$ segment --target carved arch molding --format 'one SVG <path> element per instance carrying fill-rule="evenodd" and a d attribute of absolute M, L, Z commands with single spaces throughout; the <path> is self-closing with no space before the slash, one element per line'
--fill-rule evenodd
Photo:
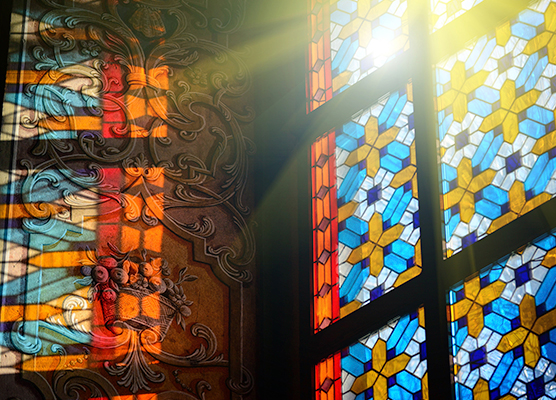
<path fill-rule="evenodd" d="M 255 244 L 249 219 L 251 202 L 250 158 L 254 151 L 251 135 L 252 110 L 251 79 L 242 51 L 229 46 L 244 19 L 244 0 L 15 0 L 3 113 L 2 146 L 11 146 L 11 160 L 4 160 L 1 178 L 2 245 L 1 374 L 28 382 L 46 399 L 252 399 L 254 351 L 243 344 L 254 341 L 253 271 Z"/>

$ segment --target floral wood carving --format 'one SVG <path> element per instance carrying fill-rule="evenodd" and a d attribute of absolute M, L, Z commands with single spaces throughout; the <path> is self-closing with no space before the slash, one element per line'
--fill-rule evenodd
<path fill-rule="evenodd" d="M 71 266 L 76 282 L 60 299 L 63 314 L 15 322 L 11 334 L 13 348 L 31 358 L 53 354 L 60 359 L 55 374 L 45 380 L 38 372 L 28 375 L 43 391 L 65 399 L 81 390 L 98 397 L 121 393 L 124 387 L 132 393 L 149 390 L 169 379 L 162 365 L 195 369 L 203 366 L 229 369 L 226 385 L 232 398 L 243 398 L 253 388 L 253 377 L 242 361 L 244 313 L 243 292 L 253 279 L 251 271 L 255 250 L 252 228 L 247 221 L 249 214 L 249 158 L 255 149 L 246 132 L 254 116 L 250 103 L 251 76 L 240 53 L 228 47 L 228 36 L 238 30 L 243 20 L 244 0 L 225 0 L 213 3 L 182 0 L 30 0 L 28 9 L 23 3 L 15 6 L 24 20 L 22 57 L 10 67 L 27 71 L 12 90 L 16 98 L 13 116 L 14 155 L 21 170 L 14 170 L 9 184 L 25 214 L 16 233 L 19 254 L 26 251 L 28 260 L 50 251 L 83 252 L 85 248 L 110 247 L 101 254 L 89 250 L 79 270 Z M 222 310 L 224 320 L 229 320 L 229 354 L 221 353 L 215 333 L 201 322 L 190 321 L 194 309 L 204 307 L 190 299 L 187 286 L 200 280 L 183 265 L 177 275 L 159 251 L 149 252 L 138 242 L 134 247 L 101 226 L 105 221 L 145 238 L 148 232 L 162 232 L 162 243 L 173 237 L 191 245 L 195 260 L 211 266 L 212 279 L 228 288 L 230 308 Z M 73 353 L 77 345 L 86 356 L 94 349 L 128 349 L 115 361 L 106 362 L 101 369 L 72 370 Z M 175 377 L 179 390 L 158 392 L 159 399 L 170 398 L 204 399 L 215 385 L 205 380 L 184 380 L 181 368 Z M 188 353 L 175 354 L 164 349 L 169 331 L 178 328 L 191 334 L 197 346 Z M 156 303 L 156 312 L 128 316 L 123 299 L 127 297 L 146 307 Z M 101 313 L 105 331 L 97 332 L 78 316 L 92 308 L 95 314 Z M 41 294 L 26 297 L 24 306 L 44 306 Z M 46 282 L 52 272 L 39 262 L 38 279 Z M 78 290 L 90 287 L 88 299 Z M 22 270 L 32 273 L 28 263 Z M 110 377 L 118 377 L 116 387 Z"/>

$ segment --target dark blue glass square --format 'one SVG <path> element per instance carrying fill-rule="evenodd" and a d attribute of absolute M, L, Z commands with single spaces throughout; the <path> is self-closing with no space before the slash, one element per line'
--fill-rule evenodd
<path fill-rule="evenodd" d="M 514 359 L 516 359 L 524 355 L 524 351 L 522 346 L 517 346 L 517 347 L 513 349 L 513 353 Z"/>
<path fill-rule="evenodd" d="M 384 231 L 390 228 L 391 226 L 391 222 L 389 218 L 388 220 L 384 221 L 383 222 L 383 229 Z"/>
<path fill-rule="evenodd" d="M 338 223 L 338 231 L 340 232 L 346 229 L 346 221 L 344 220 Z"/>
<path fill-rule="evenodd" d="M 540 335 L 539 336 L 539 342 L 541 346 L 542 346 L 550 342 L 550 334 L 549 332 L 545 332 Z"/>
<path fill-rule="evenodd" d="M 395 375 L 390 377 L 389 377 L 387 381 L 388 388 L 389 387 L 394 386 L 396 383 L 396 379 Z"/>
<path fill-rule="evenodd" d="M 373 390 L 373 388 L 370 388 L 365 391 L 365 398 L 366 400 L 371 399 L 372 399 L 374 395 Z"/>
<path fill-rule="evenodd" d="M 337 200 L 337 206 L 340 207 L 345 204 L 345 197 L 339 197 Z"/>
<path fill-rule="evenodd" d="M 368 205 L 370 205 L 377 201 L 381 198 L 381 188 L 380 186 L 376 186 L 372 188 L 367 192 L 367 199 Z"/>
<path fill-rule="evenodd" d="M 462 247 L 465 248 L 471 245 L 477 241 L 476 233 L 474 232 L 472 232 L 472 233 L 462 238 Z"/>
<path fill-rule="evenodd" d="M 369 266 L 370 265 L 370 261 L 368 257 L 364 259 L 363 259 L 361 263 L 362 264 L 362 268 L 365 268 Z"/>
<path fill-rule="evenodd" d="M 367 162 L 365 161 L 367 160 L 363 160 L 358 164 L 358 168 L 360 171 L 366 169 Z"/>
<path fill-rule="evenodd" d="M 501 125 L 499 125 L 495 127 L 493 131 L 495 137 L 503 133 L 503 126 Z"/>
<path fill-rule="evenodd" d="M 373 367 L 372 360 L 371 360 L 365 363 L 364 364 L 364 371 L 366 372 L 372 370 L 372 365 Z"/>
<path fill-rule="evenodd" d="M 521 286 L 530 280 L 529 263 L 526 264 L 518 268 L 514 273 L 517 287 Z"/>
<path fill-rule="evenodd" d="M 546 304 L 544 303 L 539 304 L 541 305 L 536 306 L 536 311 L 537 317 L 539 317 L 545 314 L 547 310 L 546 309 Z"/>
<path fill-rule="evenodd" d="M 410 130 L 414 128 L 414 114 L 410 114 L 408 119 L 408 123 L 409 127 Z"/>
<path fill-rule="evenodd" d="M 548 153 L 549 155 L 549 159 L 554 159 L 552 158 L 556 157 L 556 147 L 551 149 L 550 149 Z"/>
<path fill-rule="evenodd" d="M 387 126 L 386 123 L 385 123 L 378 125 L 379 133 L 381 133 L 387 130 Z"/>
<path fill-rule="evenodd" d="M 414 320 L 414 319 L 418 318 L 418 313 L 419 312 L 415 311 L 411 313 L 410 314 L 410 320 Z"/>
<path fill-rule="evenodd" d="M 412 267 L 412 266 L 416 264 L 415 263 L 414 257 L 412 257 L 407 260 L 406 261 L 406 266 L 408 269 Z"/>
<path fill-rule="evenodd" d="M 456 301 L 460 301 L 464 299 L 465 297 L 465 293 L 464 289 L 463 289 L 456 291 Z"/>
<path fill-rule="evenodd" d="M 386 146 L 384 147 L 379 150 L 379 154 L 381 158 L 387 155 L 388 153 L 388 149 Z"/>
<path fill-rule="evenodd" d="M 455 143 L 456 151 L 457 151 L 466 146 L 469 142 L 468 130 L 464 130 L 455 137 Z"/>
<path fill-rule="evenodd" d="M 370 295 L 370 297 L 371 301 L 376 299 L 383 295 L 384 291 L 383 290 L 383 286 L 381 285 L 371 290 Z"/>
<path fill-rule="evenodd" d="M 541 376 L 526 384 L 527 392 L 527 399 L 530 400 L 535 400 L 545 395 L 544 379 L 543 376 Z"/>
<path fill-rule="evenodd" d="M 386 355 L 387 360 L 390 360 L 396 357 L 396 353 L 395 348 L 391 348 L 393 349 L 387 350 L 387 355 Z"/>
<path fill-rule="evenodd" d="M 525 95 L 525 89 L 524 85 L 520 86 L 521 87 L 516 88 L 516 98 L 519 97 L 521 97 L 524 93 Z M 519 113 L 518 115 L 518 120 L 519 118 Z"/>
<path fill-rule="evenodd" d="M 449 182 L 449 191 L 451 191 L 457 188 L 458 186 L 458 179 L 456 178 Z"/>
<path fill-rule="evenodd" d="M 498 73 L 502 73 L 511 67 L 512 65 L 513 58 L 511 53 L 503 57 L 498 60 Z"/>
<path fill-rule="evenodd" d="M 483 199 L 483 194 L 482 190 L 479 191 L 474 194 L 474 201 L 477 202 Z"/>
<path fill-rule="evenodd" d="M 483 313 L 485 316 L 491 313 L 492 311 L 492 303 L 487 303 L 483 308 Z"/>
<path fill-rule="evenodd" d="M 423 398 L 422 391 L 418 391 L 420 392 L 417 392 L 413 394 L 413 399 L 411 400 L 422 400 Z"/>
<path fill-rule="evenodd" d="M 410 181 L 408 182 L 406 182 L 403 187 L 404 189 L 404 193 L 412 190 L 412 182 Z"/>
<path fill-rule="evenodd" d="M 500 209 L 502 214 L 505 214 L 509 212 L 510 208 L 509 202 L 507 203 L 505 203 L 501 205 Z"/>
<path fill-rule="evenodd" d="M 556 76 L 555 76 L 551 78 L 550 83 L 551 81 L 551 86 L 552 92 L 556 91 Z"/>
<path fill-rule="evenodd" d="M 500 390 L 497 388 L 489 392 L 490 398 L 490 400 L 495 400 L 500 398 Z"/>
<path fill-rule="evenodd" d="M 526 201 L 530 200 L 534 197 L 535 197 L 534 193 L 532 189 L 525 191 L 525 195 Z"/>
<path fill-rule="evenodd" d="M 520 327 L 521 325 L 520 317 L 519 316 L 511 320 L 511 326 L 512 330 L 514 330 Z"/>
<path fill-rule="evenodd" d="M 521 151 L 520 153 L 519 151 L 514 153 L 507 157 L 505 161 L 506 165 L 506 173 L 510 173 L 522 166 L 521 161 Z"/>
<path fill-rule="evenodd" d="M 460 211 L 460 207 L 459 202 L 457 205 L 456 203 L 453 207 L 452 206 L 450 210 L 452 215 L 455 215 L 459 213 Z"/>
<path fill-rule="evenodd" d="M 457 320 L 458 326 L 458 330 L 463 328 L 467 326 L 467 318 L 468 317 L 464 316 Z"/>
<path fill-rule="evenodd" d="M 402 160 L 402 168 L 406 168 L 411 165 L 411 159 L 410 157 L 406 157 L 406 158 Z"/>
<path fill-rule="evenodd" d="M 545 31 L 545 27 L 544 22 L 536 27 L 536 34 L 538 35 Z M 547 54 L 542 54 L 542 50 L 546 48 L 544 47 L 540 49 L 538 53 L 539 53 L 539 58 L 543 57 Z"/>
<path fill-rule="evenodd" d="M 345 348 L 341 350 L 341 357 L 343 358 L 348 356 L 349 354 L 349 348 Z"/>
<path fill-rule="evenodd" d="M 482 172 L 482 168 L 480 164 L 477 165 L 472 167 L 472 170 L 473 176 L 477 176 Z"/>
<path fill-rule="evenodd" d="M 360 138 L 359 137 L 357 144 L 358 142 L 358 147 L 360 147 L 365 144 L 365 138 L 364 136 Z"/>
<path fill-rule="evenodd" d="M 488 275 L 484 276 L 485 277 L 480 278 L 480 285 L 481 289 L 484 288 L 490 284 L 490 279 Z"/>
<path fill-rule="evenodd" d="M 419 211 L 416 211 L 413 215 L 413 222 L 414 228 L 416 228 L 420 226 L 419 219 Z"/>
<path fill-rule="evenodd" d="M 549 133 L 555 130 L 556 129 L 556 125 L 554 121 L 551 121 L 545 125 L 545 132 L 548 133 Z"/>
<path fill-rule="evenodd" d="M 340 297 L 339 301 L 340 303 L 340 307 L 342 307 L 346 304 L 348 303 L 347 298 L 345 296 L 341 296 L 343 297 Z"/>
<path fill-rule="evenodd" d="M 383 254 L 384 256 L 388 255 L 392 253 L 392 245 L 390 244 L 386 246 L 383 249 Z"/>
<path fill-rule="evenodd" d="M 483 346 L 474 351 L 473 350 L 470 354 L 470 364 L 471 370 L 472 370 L 476 369 L 487 363 L 486 350 L 484 346 Z"/>
<path fill-rule="evenodd" d="M 421 343 L 420 344 L 420 359 L 421 361 L 425 359 L 426 359 L 427 355 L 427 350 L 425 342 Z"/>

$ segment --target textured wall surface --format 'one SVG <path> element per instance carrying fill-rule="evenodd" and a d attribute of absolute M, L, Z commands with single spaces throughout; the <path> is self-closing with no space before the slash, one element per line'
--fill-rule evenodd
<path fill-rule="evenodd" d="M 18 0 L 14 6 L 2 131 L 2 146 L 11 146 L 11 160 L 5 160 L 1 178 L 2 245 L 1 372 L 4 390 L 0 398 L 43 398 L 231 399 L 254 398 L 254 346 L 244 346 L 254 341 L 254 237 L 249 222 L 252 187 L 248 172 L 254 148 L 251 141 L 252 102 L 250 74 L 241 51 L 234 49 L 245 13 L 243 0 Z"/>

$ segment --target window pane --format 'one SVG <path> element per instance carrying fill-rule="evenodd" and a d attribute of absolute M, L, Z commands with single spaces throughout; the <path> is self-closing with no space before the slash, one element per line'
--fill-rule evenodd
<path fill-rule="evenodd" d="M 448 257 L 498 229 L 553 197 L 556 192 L 554 173 L 556 169 L 556 134 L 554 120 L 556 105 L 556 60 L 554 30 L 556 26 L 556 3 L 545 1 L 519 14 L 517 19 L 500 26 L 492 33 L 481 38 L 436 67 L 436 86 L 440 148 L 445 237 Z"/>
<path fill-rule="evenodd" d="M 407 1 L 394 0 L 310 0 L 309 21 L 311 32 L 311 39 L 308 57 L 308 80 L 307 85 L 308 111 L 312 111 L 334 96 L 351 86 L 409 48 L 407 16 Z"/>
<path fill-rule="evenodd" d="M 413 119 L 412 87 L 409 83 L 404 89 L 384 97 L 375 105 L 361 112 L 340 128 L 318 140 L 313 146 L 313 191 L 314 263 L 314 300 L 315 330 L 321 329 L 416 276 L 421 272 L 420 236 Z"/>
<path fill-rule="evenodd" d="M 478 399 L 523 398 L 532 399 L 556 397 L 556 384 L 554 380 L 556 372 L 556 268 L 556 231 L 543 237 L 519 251 L 486 268 L 477 275 L 453 287 L 449 292 L 451 342 L 454 370 L 456 399 Z M 509 394 L 516 397 L 504 397 Z"/>
<path fill-rule="evenodd" d="M 417 312 L 396 319 L 378 331 L 363 338 L 320 363 L 315 368 L 316 400 L 387 399 L 411 400 L 428 398 L 427 368 L 425 340 L 424 317 L 424 309 L 420 308 Z"/>
<path fill-rule="evenodd" d="M 431 0 L 432 20 L 432 32 L 436 31 L 463 14 L 482 2 L 482 0 Z"/>

